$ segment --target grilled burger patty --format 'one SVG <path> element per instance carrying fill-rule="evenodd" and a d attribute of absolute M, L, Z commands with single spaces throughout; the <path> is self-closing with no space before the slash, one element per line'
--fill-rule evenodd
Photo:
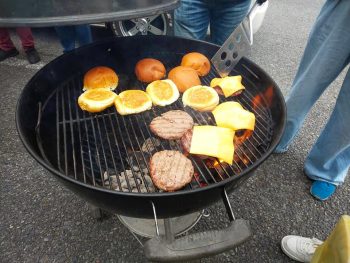
<path fill-rule="evenodd" d="M 181 144 L 182 148 L 185 153 L 189 153 L 190 152 L 191 144 L 193 133 L 193 129 L 190 129 L 186 131 L 181 138 Z"/>
<path fill-rule="evenodd" d="M 194 123 L 192 117 L 187 113 L 183 111 L 179 110 L 173 110 L 162 114 L 162 115 L 155 118 L 151 121 L 150 126 L 151 131 L 158 136 L 164 139 L 170 139 L 168 140 L 176 139 L 180 139 L 187 130 L 192 129 Z"/>
<path fill-rule="evenodd" d="M 174 191 L 180 189 L 186 185 L 191 182 L 194 173 L 194 169 L 192 164 L 190 160 L 179 151 L 166 150 L 155 153 L 150 160 L 150 175 L 154 184 L 160 189 L 167 191 Z"/>

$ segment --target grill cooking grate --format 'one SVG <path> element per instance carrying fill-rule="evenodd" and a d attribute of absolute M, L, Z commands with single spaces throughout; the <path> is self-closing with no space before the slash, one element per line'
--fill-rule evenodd
<path fill-rule="evenodd" d="M 180 109 L 189 113 L 193 118 L 195 123 L 201 125 L 215 125 L 215 121 L 211 113 L 200 113 L 188 107 L 183 108 L 181 98 L 173 104 L 165 107 L 154 107 L 149 111 L 139 114 L 124 116 L 119 115 L 114 107 L 97 114 L 93 114 L 80 110 L 77 100 L 82 91 L 83 74 L 77 74 L 55 90 L 44 104 L 42 112 L 42 120 L 50 109 L 54 107 L 55 122 L 56 132 L 55 136 L 46 134 L 45 128 L 40 127 L 41 137 L 49 136 L 56 141 L 55 145 L 57 153 L 50 161 L 55 166 L 65 175 L 90 185 L 112 189 L 119 191 L 146 193 L 147 192 L 159 192 L 150 179 L 149 174 L 149 160 L 153 153 L 167 149 L 182 151 L 179 142 L 159 139 L 149 130 L 148 126 L 152 119 L 169 110 Z M 226 99 L 220 95 L 220 102 L 231 100 L 238 101 L 246 109 L 254 112 L 256 119 L 255 129 L 251 136 L 235 148 L 235 159 L 232 166 L 222 163 L 218 163 L 214 166 L 214 161 L 203 160 L 195 156 L 189 155 L 195 169 L 195 175 L 192 182 L 183 189 L 193 189 L 210 185 L 243 172 L 261 157 L 268 149 L 272 138 L 273 126 L 270 110 L 262 96 L 260 100 L 260 106 L 253 105 L 254 98 L 252 91 L 257 88 L 243 76 L 243 80 L 246 90 L 240 95 Z M 202 78 L 202 85 L 209 85 L 211 79 L 218 76 L 212 70 L 207 77 Z M 52 147 L 46 146 L 44 141 L 37 140 L 45 152 L 52 151 Z M 133 80 L 135 88 L 145 89 L 145 85 Z M 117 88 L 118 92 L 131 86 L 120 86 Z M 172 68 L 176 65 L 166 64 L 167 70 Z M 170 54 L 179 58 L 183 54 Z M 120 79 L 127 78 L 120 73 Z"/>

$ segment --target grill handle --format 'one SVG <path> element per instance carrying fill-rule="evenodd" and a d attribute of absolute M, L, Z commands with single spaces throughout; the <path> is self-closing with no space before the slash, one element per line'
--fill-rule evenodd
<path fill-rule="evenodd" d="M 157 236 L 151 239 L 144 244 L 144 251 L 146 258 L 152 261 L 168 262 L 188 260 L 196 259 L 217 254 L 231 249 L 239 245 L 249 239 L 251 235 L 251 229 L 248 221 L 243 219 L 235 219 L 226 189 L 224 188 L 222 193 L 222 197 L 230 222 L 227 228 L 219 230 L 213 230 L 196 233 L 175 239 L 171 229 L 171 222 L 169 219 L 165 219 L 165 236 L 159 235 L 157 230 Z M 157 221 L 154 204 L 152 202 L 153 211 L 155 215 L 156 229 L 157 227 Z"/>
<path fill-rule="evenodd" d="M 231 221 L 228 227 L 224 229 L 207 231 L 192 234 L 174 240 L 170 242 L 163 236 L 156 236 L 145 243 L 144 248 L 145 256 L 150 260 L 162 262 L 180 261 L 187 260 L 191 260 L 213 255 L 229 250 L 248 240 L 251 235 L 251 230 L 248 221 L 242 219 L 238 219 L 234 221 Z"/>

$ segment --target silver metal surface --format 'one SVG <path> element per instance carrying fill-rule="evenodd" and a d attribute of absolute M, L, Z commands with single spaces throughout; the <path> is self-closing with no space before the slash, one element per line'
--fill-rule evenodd
<path fill-rule="evenodd" d="M 88 1 L 78 0 L 49 0 L 45 1 L 37 0 L 28 0 L 24 1 L 18 0 L 7 1 L 0 1 L 0 27 L 14 27 L 19 26 L 42 27 L 60 25 L 67 25 L 86 24 L 130 19 L 149 16 L 155 16 L 174 9 L 180 4 L 180 0 L 92 0 Z"/>
<path fill-rule="evenodd" d="M 251 44 L 250 37 L 250 29 L 242 22 L 233 32 L 225 42 L 222 46 L 212 58 L 211 61 L 219 75 L 222 77 L 228 76 L 228 75 L 232 70 L 239 60 L 249 52 Z"/>
<path fill-rule="evenodd" d="M 131 19 L 126 21 L 130 21 L 134 24 L 132 28 L 127 28 L 125 24 L 127 22 L 125 21 L 119 21 L 117 22 L 120 30 L 123 36 L 133 36 L 139 34 L 146 35 L 150 33 L 156 35 L 166 35 L 167 31 L 167 23 L 165 18 L 165 14 L 161 14 L 163 15 L 155 15 L 148 17 Z M 156 25 L 152 24 L 153 21 L 159 17 L 162 19 L 163 27 L 164 28 L 160 28 Z"/>
<path fill-rule="evenodd" d="M 157 222 L 159 233 L 160 234 L 156 233 L 155 223 L 155 219 L 143 219 L 124 216 L 118 215 L 119 220 L 132 232 L 141 236 L 151 238 L 160 235 L 165 235 L 165 226 L 163 218 Z M 174 218 L 166 219 L 171 221 L 171 231 L 174 236 L 178 236 L 188 231 L 195 226 L 202 216 L 202 212 L 197 212 L 183 216 Z"/>

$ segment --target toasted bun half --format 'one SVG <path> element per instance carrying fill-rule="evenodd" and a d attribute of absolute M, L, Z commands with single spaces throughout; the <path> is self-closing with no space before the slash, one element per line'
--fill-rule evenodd
<path fill-rule="evenodd" d="M 162 62 L 158 60 L 150 58 L 146 58 L 141 60 L 137 63 L 135 68 L 135 72 L 137 79 L 141 81 L 141 82 L 150 83 L 156 80 L 159 80 L 165 77 L 166 73 L 166 71 L 165 67 Z"/>
<path fill-rule="evenodd" d="M 114 90 L 118 85 L 119 78 L 118 77 L 114 70 L 108 67 L 102 66 L 98 66 L 89 70 L 84 76 L 84 85 L 83 90 L 87 90 L 99 88 L 103 88 L 111 90 Z"/>
<path fill-rule="evenodd" d="M 81 109 L 90 112 L 99 112 L 113 105 L 114 102 L 117 96 L 114 92 L 103 88 L 100 88 L 96 89 L 92 89 L 85 92 L 80 95 L 78 99 L 78 103 Z"/>
<path fill-rule="evenodd" d="M 176 85 L 179 91 L 183 92 L 190 88 L 201 84 L 201 82 L 196 71 L 193 69 L 189 67 L 178 66 L 178 67 L 173 68 L 169 73 L 168 78 L 172 80 Z"/>
<path fill-rule="evenodd" d="M 202 54 L 197 52 L 193 52 L 189 53 L 182 57 L 181 66 L 188 67 L 192 68 L 198 72 L 196 73 L 200 76 L 206 76 L 209 72 L 211 67 L 208 58 Z"/>

